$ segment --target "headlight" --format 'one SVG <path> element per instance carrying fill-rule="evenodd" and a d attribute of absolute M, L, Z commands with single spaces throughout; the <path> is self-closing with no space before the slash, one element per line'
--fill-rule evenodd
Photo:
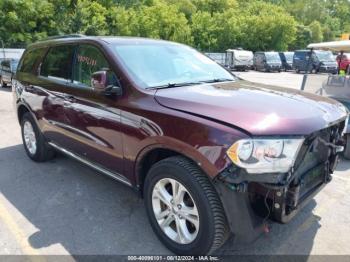
<path fill-rule="evenodd" d="M 244 169 L 249 173 L 281 173 L 288 172 L 292 166 L 293 166 L 300 148 L 304 140 L 301 138 L 294 138 L 292 139 L 247 139 L 239 140 L 228 149 L 227 154 L 234 164 Z"/>

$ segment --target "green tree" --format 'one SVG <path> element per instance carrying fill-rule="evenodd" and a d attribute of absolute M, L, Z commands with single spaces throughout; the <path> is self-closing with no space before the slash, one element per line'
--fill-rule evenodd
<path fill-rule="evenodd" d="M 298 25 L 297 28 L 297 32 L 295 41 L 290 46 L 292 50 L 301 49 L 305 49 L 309 43 L 310 44 L 312 41 L 312 33 L 309 27 L 302 25 Z"/>
<path fill-rule="evenodd" d="M 237 3 L 236 0 L 192 0 L 193 4 L 197 7 L 198 10 L 208 12 L 212 15 L 217 12 L 222 12 L 230 8 L 234 8 L 237 7 Z"/>
<path fill-rule="evenodd" d="M 39 40 L 57 32 L 55 29 L 58 25 L 53 21 L 54 9 L 52 4 L 43 0 L 33 0 L 29 1 L 23 0 L 0 0 L 0 38 L 4 41 L 6 46 L 15 47 L 22 47 L 29 43 Z"/>
<path fill-rule="evenodd" d="M 295 19 L 291 16 L 282 8 L 272 4 L 260 2 L 252 2 L 247 7 L 243 13 L 241 13 L 241 18 L 243 27 L 241 29 L 243 33 L 242 36 L 241 41 L 244 47 L 255 51 L 260 50 L 287 50 L 290 45 L 295 41 L 297 28 Z"/>
<path fill-rule="evenodd" d="M 323 34 L 322 29 L 320 22 L 316 21 L 313 21 L 309 26 L 311 33 L 311 41 L 315 43 L 320 42 L 322 42 L 323 38 Z"/>
<path fill-rule="evenodd" d="M 138 35 L 140 36 L 161 39 L 176 41 L 178 42 L 192 44 L 192 39 L 190 27 L 186 18 L 184 14 L 179 11 L 177 5 L 170 5 L 162 1 L 157 1 L 154 5 L 150 6 L 144 6 L 138 10 Z"/>
<path fill-rule="evenodd" d="M 191 25 L 193 40 L 195 44 L 195 47 L 201 50 L 210 51 L 214 50 L 214 51 L 218 49 L 217 42 L 217 24 L 215 18 L 211 16 L 210 12 L 201 11 L 197 11 L 192 17 L 192 25 Z"/>
<path fill-rule="evenodd" d="M 126 9 L 125 7 L 121 6 L 114 6 L 108 10 L 107 22 L 109 29 L 108 34 L 118 36 L 118 35 L 123 36 L 138 36 L 139 34 L 138 21 L 139 17 L 137 12 L 134 9 L 130 8 Z"/>
<path fill-rule="evenodd" d="M 73 33 L 79 33 L 89 35 L 104 35 L 109 31 L 107 30 L 108 26 L 106 20 L 106 18 L 108 13 L 106 8 L 97 2 L 92 2 L 88 0 L 78 0 L 73 14 L 70 20 L 70 27 L 69 31 Z"/>
<path fill-rule="evenodd" d="M 165 0 L 166 2 L 170 4 L 175 5 L 177 6 L 180 12 L 184 13 L 187 19 L 191 19 L 192 15 L 196 13 L 197 9 L 196 7 L 191 0 Z"/>

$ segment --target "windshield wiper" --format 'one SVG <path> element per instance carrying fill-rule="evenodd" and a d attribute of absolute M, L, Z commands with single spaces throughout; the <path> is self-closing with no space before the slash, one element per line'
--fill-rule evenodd
<path fill-rule="evenodd" d="M 206 83 L 227 82 L 225 81 L 234 81 L 234 79 L 224 78 L 217 78 L 208 80 L 191 82 L 173 83 L 169 83 L 164 85 L 154 86 L 146 88 L 147 89 L 161 89 L 179 87 L 185 86 L 196 85 Z"/>
<path fill-rule="evenodd" d="M 155 86 L 146 88 L 149 89 L 157 89 L 170 88 L 186 86 L 195 85 L 202 83 L 200 82 L 184 82 L 180 83 L 170 83 L 163 85 Z"/>
<path fill-rule="evenodd" d="M 223 82 L 230 81 L 234 81 L 234 79 L 224 78 L 216 78 L 212 79 L 203 81 L 200 82 L 203 83 L 210 83 Z"/>

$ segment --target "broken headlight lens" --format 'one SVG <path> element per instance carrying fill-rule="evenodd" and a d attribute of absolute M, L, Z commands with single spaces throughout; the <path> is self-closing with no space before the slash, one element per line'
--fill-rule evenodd
<path fill-rule="evenodd" d="M 284 173 L 289 171 L 292 166 L 293 166 L 300 148 L 304 140 L 303 138 L 279 139 L 273 139 L 267 138 L 265 139 L 243 139 L 238 141 L 228 149 L 227 154 L 234 164 L 244 169 L 249 173 Z"/>

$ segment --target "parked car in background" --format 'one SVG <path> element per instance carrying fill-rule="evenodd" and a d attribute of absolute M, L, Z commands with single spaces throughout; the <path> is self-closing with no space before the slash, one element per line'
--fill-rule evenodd
<path fill-rule="evenodd" d="M 336 74 L 338 71 L 338 65 L 331 51 L 315 50 L 298 50 L 294 52 L 293 61 L 293 68 L 297 73 L 301 72 L 324 73 L 329 73 Z M 310 62 L 309 60 L 310 57 Z"/>
<path fill-rule="evenodd" d="M 244 71 L 252 68 L 253 64 L 253 56 L 254 58 L 253 52 L 241 49 L 228 49 L 226 52 L 225 66 L 230 69 L 235 70 L 239 70 Z"/>
<path fill-rule="evenodd" d="M 235 78 L 232 74 L 207 57 L 186 45 L 165 41 L 139 38 L 70 36 L 53 39 L 30 45 L 25 52 L 13 81 L 13 94 L 25 152 L 32 161 L 42 162 L 53 158 L 57 150 L 134 189 L 144 198 L 146 211 L 152 228 L 163 244 L 175 253 L 183 255 L 199 255 L 215 252 L 233 233 L 236 243 L 253 241 L 267 229 L 266 218 L 285 223 L 290 221 L 315 194 L 331 181 L 331 176 L 338 162 L 338 154 L 342 150 L 341 137 L 348 113 L 340 102 L 295 90 L 256 84 Z M 275 62 L 277 53 L 267 53 L 266 60 Z"/>
<path fill-rule="evenodd" d="M 255 52 L 254 57 L 254 69 L 258 71 L 271 72 L 275 71 L 280 72 L 281 72 L 282 68 L 282 63 L 278 52 Z"/>
<path fill-rule="evenodd" d="M 338 64 L 339 69 L 342 70 L 347 71 L 345 72 L 349 73 L 350 55 L 350 53 L 345 53 L 337 55 L 336 60 Z"/>
<path fill-rule="evenodd" d="M 18 60 L 16 59 L 3 59 L 0 63 L 0 88 L 3 87 L 5 87 L 12 84 L 12 79 L 17 69 L 18 64 Z"/>
<path fill-rule="evenodd" d="M 282 69 L 285 71 L 293 70 L 293 60 L 294 52 L 279 52 L 279 54 L 282 64 Z"/>

